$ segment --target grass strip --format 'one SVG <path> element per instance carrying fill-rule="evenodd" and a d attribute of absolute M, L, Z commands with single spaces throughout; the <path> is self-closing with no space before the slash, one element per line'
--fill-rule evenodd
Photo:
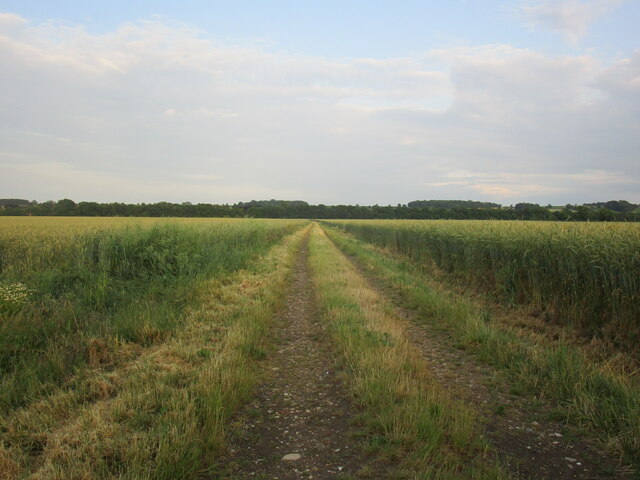
<path fill-rule="evenodd" d="M 17 411 L 0 421 L 0 478 L 63 479 L 194 479 L 206 472 L 215 470 L 217 457 L 223 447 L 231 414 L 250 397 L 260 374 L 258 360 L 263 358 L 269 327 L 282 301 L 287 281 L 298 249 L 305 232 L 300 230 L 274 247 L 251 267 L 226 276 L 210 279 L 199 285 L 197 295 L 202 301 L 186 315 L 183 327 L 167 342 L 149 348 L 136 359 L 110 374 L 97 370 L 89 383 L 97 391 L 103 390 L 103 396 L 92 403 L 78 404 L 82 397 L 63 391 Z"/>
<path fill-rule="evenodd" d="M 407 262 L 405 257 L 385 254 L 375 247 L 334 229 L 327 229 L 328 235 L 343 251 L 355 257 L 359 263 L 377 278 L 397 292 L 404 305 L 419 312 L 422 320 L 449 331 L 456 342 L 479 355 L 481 359 L 506 373 L 517 390 L 553 401 L 565 412 L 566 421 L 588 428 L 600 438 L 607 449 L 619 454 L 637 469 L 640 464 L 640 392 L 637 384 L 627 375 L 614 371 L 608 363 L 599 363 L 573 345 L 561 340 L 555 343 L 544 343 L 532 336 L 526 337 L 492 320 L 485 309 L 449 290 L 444 290 L 423 271 Z"/>
<path fill-rule="evenodd" d="M 403 478 L 426 479 L 487 479 L 504 478 L 503 474 L 492 458 L 474 420 L 475 412 L 443 389 L 433 377 L 419 352 L 410 342 L 402 322 L 392 306 L 374 290 L 327 237 L 320 227 L 315 227 L 310 240 L 310 263 L 319 301 L 332 338 L 335 342 L 349 378 L 348 386 L 363 411 L 361 420 L 370 445 L 386 458 L 401 463 L 399 474 Z"/>

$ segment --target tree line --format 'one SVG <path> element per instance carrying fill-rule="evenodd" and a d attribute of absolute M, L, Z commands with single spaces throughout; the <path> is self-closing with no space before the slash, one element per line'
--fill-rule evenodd
<path fill-rule="evenodd" d="M 298 218 L 321 219 L 489 219 L 514 220 L 595 221 L 640 221 L 640 212 L 637 206 L 624 201 L 615 201 L 586 205 L 567 205 L 561 208 L 545 207 L 535 204 L 521 203 L 509 208 L 483 202 L 461 201 L 417 201 L 404 205 L 389 206 L 331 205 L 312 205 L 302 201 L 273 200 L 242 202 L 231 205 L 201 203 L 193 204 L 189 202 L 179 203 L 162 202 L 133 204 L 119 203 L 75 202 L 69 199 L 56 201 L 39 202 L 17 199 L 0 199 L 0 215 L 11 216 L 21 215 L 46 216 L 88 216 L 163 217 Z M 605 207 L 606 203 L 619 211 Z M 476 206 L 479 202 L 489 206 Z"/>

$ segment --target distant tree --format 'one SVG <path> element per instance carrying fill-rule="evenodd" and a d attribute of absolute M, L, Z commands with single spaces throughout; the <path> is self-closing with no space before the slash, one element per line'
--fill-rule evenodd
<path fill-rule="evenodd" d="M 610 209 L 606 208 L 601 208 L 596 211 L 596 215 L 595 216 L 598 221 L 612 221 L 616 220 L 617 217 L 616 212 Z"/>
<path fill-rule="evenodd" d="M 611 201 L 585 204 L 585 206 L 595 209 L 605 208 L 615 212 L 626 213 L 632 212 L 639 206 L 631 203 L 625 200 L 609 200 Z"/>
<path fill-rule="evenodd" d="M 573 213 L 572 218 L 578 221 L 587 221 L 595 219 L 594 211 L 590 208 L 583 205 L 577 207 Z"/>
<path fill-rule="evenodd" d="M 463 208 L 499 208 L 502 206 L 496 203 L 466 200 L 416 200 L 408 203 L 408 207 L 417 208 L 431 207 L 434 208 L 454 208 L 458 207 Z"/>
<path fill-rule="evenodd" d="M 542 207 L 538 204 L 532 203 L 517 203 L 514 208 L 517 211 L 522 211 L 526 209 L 531 209 L 538 208 Z"/>
<path fill-rule="evenodd" d="M 623 200 L 619 200 L 615 201 L 609 201 L 604 204 L 604 208 L 614 211 L 624 213 L 631 212 L 637 208 L 637 205 L 632 204 L 627 201 Z"/>
<path fill-rule="evenodd" d="M 101 210 L 100 205 L 96 202 L 79 202 L 77 206 L 77 211 L 78 215 L 83 216 L 101 216 Z"/>
<path fill-rule="evenodd" d="M 68 199 L 63 199 L 58 201 L 55 205 L 53 209 L 53 215 L 60 216 L 72 216 L 77 215 L 77 207 L 76 203 L 72 200 Z"/>
<path fill-rule="evenodd" d="M 5 206 L 10 208 L 25 207 L 30 205 L 32 203 L 28 201 L 30 200 L 20 199 L 0 199 L 0 206 Z"/>

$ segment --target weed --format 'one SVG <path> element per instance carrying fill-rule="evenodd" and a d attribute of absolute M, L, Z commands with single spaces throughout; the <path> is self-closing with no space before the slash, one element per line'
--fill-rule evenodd
<path fill-rule="evenodd" d="M 506 411 L 506 406 L 503 404 L 499 404 L 501 405 L 496 405 L 494 409 L 493 410 L 494 414 L 499 415 L 504 415 Z"/>

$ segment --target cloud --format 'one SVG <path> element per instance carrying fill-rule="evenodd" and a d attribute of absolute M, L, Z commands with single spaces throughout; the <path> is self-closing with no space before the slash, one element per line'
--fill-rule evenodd
<path fill-rule="evenodd" d="M 626 0 L 542 0 L 524 2 L 519 9 L 519 13 L 527 25 L 532 28 L 543 27 L 564 35 L 571 44 L 578 44 L 580 40 L 586 33 L 589 25 Z"/>
<path fill-rule="evenodd" d="M 26 19 L 14 14 L 0 12 L 0 31 L 4 33 L 14 33 L 24 28 L 27 23 Z"/>
<path fill-rule="evenodd" d="M 197 173 L 199 174 L 183 174 L 182 177 L 188 179 L 192 180 L 207 181 L 214 181 L 221 180 L 221 177 L 217 175 L 209 174 Z"/>
<path fill-rule="evenodd" d="M 137 203 L 145 200 L 152 202 L 164 201 L 183 202 L 185 191 L 192 191 L 191 198 L 206 199 L 210 202 L 226 203 L 229 195 L 242 195 L 246 198 L 272 198 L 283 193 L 292 199 L 303 192 L 293 189 L 281 191 L 249 183 L 224 184 L 220 182 L 221 178 L 214 175 L 184 175 L 175 179 L 144 179 L 118 175 L 108 171 L 91 170 L 79 168 L 69 163 L 40 161 L 21 164 L 6 163 L 1 160 L 7 156 L 0 154 L 0 174 L 4 178 L 10 178 L 18 174 L 22 179 L 21 183 L 24 188 L 38 189 L 40 199 L 59 199 L 61 191 L 73 191 L 76 199 L 100 198 L 106 201 L 115 201 Z M 7 192 L 7 186 L 0 181 L 0 187 Z M 118 196 L 112 196 L 115 188 Z"/>
<path fill-rule="evenodd" d="M 341 60 L 268 52 L 260 46 L 224 44 L 186 25 L 157 20 L 128 23 L 109 33 L 94 36 L 80 27 L 50 23 L 33 25 L 20 17 L 0 15 L 0 146 L 0 192 L 9 197 L 111 201 L 194 201 L 233 202 L 255 198 L 299 198 L 322 203 L 399 203 L 421 198 L 484 198 L 507 203 L 517 200 L 566 203 L 618 197 L 639 202 L 637 155 L 640 145 L 640 52 L 606 66 L 592 56 L 552 56 L 508 45 L 489 45 L 433 50 L 412 57 Z M 594 185 L 593 174 L 603 180 Z"/>
<path fill-rule="evenodd" d="M 565 174 L 560 173 L 550 174 L 546 173 L 542 174 L 533 172 L 525 173 L 499 173 L 489 174 L 482 172 L 453 172 L 442 176 L 453 179 L 460 178 L 465 180 L 455 180 L 431 183 L 430 186 L 450 186 L 459 185 L 468 187 L 470 191 L 474 191 L 486 198 L 504 201 L 505 197 L 523 201 L 534 198 L 542 203 L 547 198 L 569 191 L 578 195 L 581 189 L 596 189 L 600 187 L 615 184 L 624 190 L 631 191 L 637 187 L 637 180 L 626 176 L 620 172 L 613 172 L 602 170 L 586 170 L 580 172 Z"/>

